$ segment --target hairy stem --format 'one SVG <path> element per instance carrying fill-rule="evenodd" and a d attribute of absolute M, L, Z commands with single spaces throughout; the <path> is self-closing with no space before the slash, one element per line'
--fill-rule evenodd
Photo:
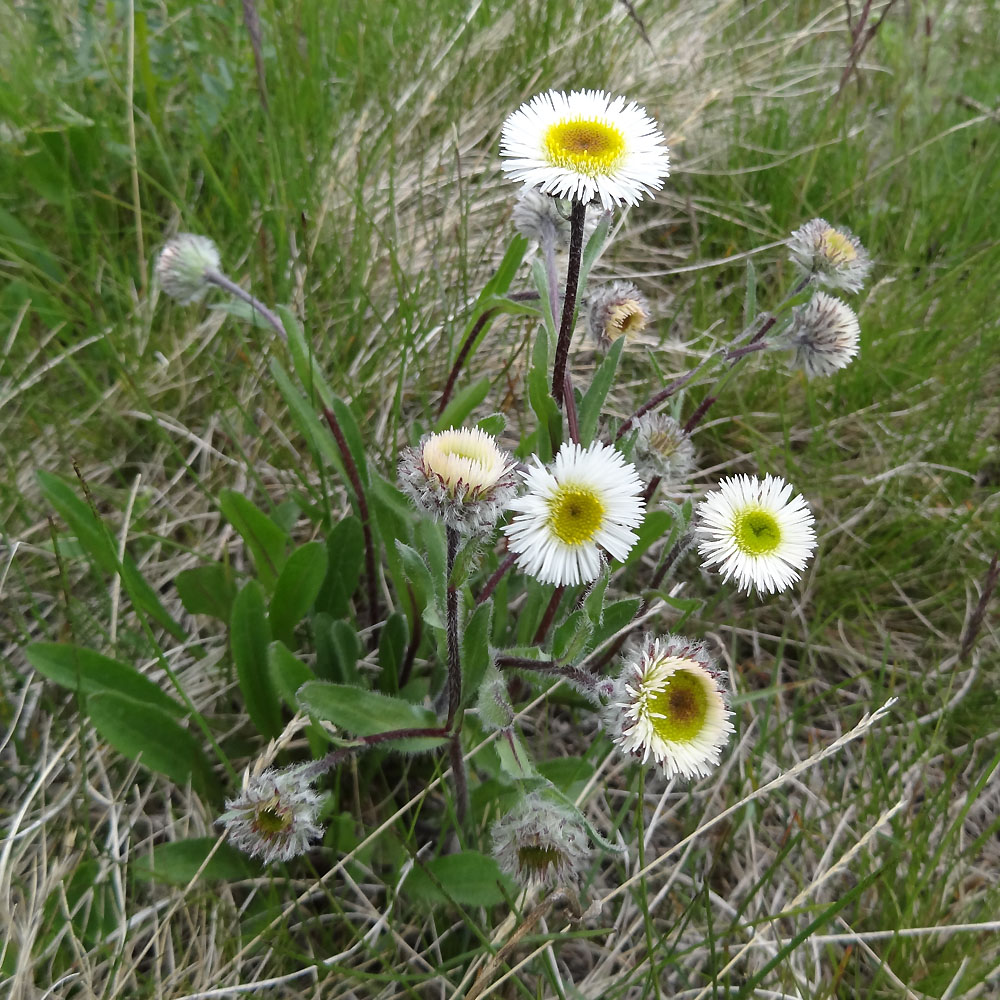
<path fill-rule="evenodd" d="M 258 299 L 222 273 L 217 271 L 210 270 L 205 273 L 205 280 L 224 290 L 236 298 L 246 303 L 268 323 L 283 340 L 287 342 L 287 333 L 279 317 Z"/>
<path fill-rule="evenodd" d="M 563 309 L 554 362 L 552 385 L 552 394 L 558 404 L 562 404 L 566 369 L 575 313 L 582 256 L 586 204 L 574 200 L 571 213 L 571 231 L 565 293 L 563 301 Z"/>

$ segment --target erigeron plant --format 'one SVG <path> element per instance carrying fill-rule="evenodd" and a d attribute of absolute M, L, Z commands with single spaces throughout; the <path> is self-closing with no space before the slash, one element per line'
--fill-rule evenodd
<path fill-rule="evenodd" d="M 613 746 L 665 776 L 694 782 L 717 767 L 735 730 L 727 682 L 701 637 L 680 634 L 692 612 L 655 600 L 690 550 L 744 592 L 767 596 L 793 587 L 810 561 L 817 540 L 809 504 L 774 470 L 729 477 L 696 505 L 661 497 L 687 489 L 696 460 L 691 435 L 746 356 L 766 350 L 786 351 L 809 376 L 831 375 L 858 355 L 858 321 L 849 306 L 813 285 L 858 292 L 871 263 L 856 237 L 817 218 L 792 234 L 788 249 L 801 277 L 772 313 L 761 315 L 693 370 L 673 380 L 618 421 L 603 409 L 621 357 L 653 311 L 638 287 L 621 279 L 588 291 L 590 269 L 607 247 L 613 216 L 661 188 L 669 172 L 663 136 L 643 107 L 598 91 L 550 92 L 531 99 L 504 122 L 500 150 L 504 172 L 523 185 L 513 216 L 519 231 L 474 312 L 442 393 L 435 425 L 413 427 L 393 469 L 375 469 L 351 407 L 329 389 L 298 320 L 287 308 L 269 309 L 225 275 L 213 242 L 187 233 L 167 241 L 155 267 L 161 289 L 181 303 L 195 302 L 214 288 L 236 296 L 281 338 L 270 370 L 315 461 L 338 471 L 356 512 L 321 525 L 323 537 L 293 549 L 288 532 L 239 494 L 225 493 L 219 505 L 250 548 L 258 571 L 218 613 L 229 628 L 234 665 L 249 721 L 265 740 L 278 737 L 290 716 L 303 713 L 312 757 L 303 761 L 301 747 L 279 768 L 254 764 L 218 822 L 234 845 L 266 862 L 289 861 L 318 845 L 323 834 L 321 800 L 327 773 L 362 754 L 446 754 L 453 791 L 451 822 L 465 839 L 484 827 L 470 823 L 470 792 L 486 774 L 511 793 L 514 806 L 491 822 L 492 862 L 470 851 L 470 861 L 527 888 L 584 888 L 601 851 L 620 851 L 542 768 L 517 722 L 521 704 L 512 679 L 529 680 L 551 696 L 563 685 L 578 693 Z M 470 396 L 459 391 L 463 374 L 496 314 L 529 315 L 538 327 L 521 399 L 533 426 L 517 440 L 497 413 L 472 423 Z M 569 356 L 580 312 L 604 353 L 588 385 L 580 387 Z M 188 611 L 206 612 L 204 593 L 225 575 L 208 565 L 177 581 Z M 214 766 L 183 732 L 201 784 L 212 794 Z M 684 389 L 697 383 L 711 388 L 684 422 Z M 511 292 L 530 248 L 531 290 Z M 234 775 L 228 756 L 203 727 L 222 764 Z"/>

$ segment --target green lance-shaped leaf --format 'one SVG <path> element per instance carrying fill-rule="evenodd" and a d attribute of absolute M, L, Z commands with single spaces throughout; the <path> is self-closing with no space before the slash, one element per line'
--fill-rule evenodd
<path fill-rule="evenodd" d="M 225 489 L 219 493 L 219 507 L 225 517 L 241 536 L 251 553 L 260 582 L 269 594 L 272 590 L 286 559 L 285 552 L 289 539 L 285 531 L 248 499 L 234 490 Z"/>
<path fill-rule="evenodd" d="M 580 443 L 585 447 L 589 446 L 595 438 L 605 400 L 612 385 L 617 367 L 625 342 L 625 337 L 620 337 L 612 345 L 599 366 L 589 387 L 582 400 L 579 411 L 579 427 Z"/>
<path fill-rule="evenodd" d="M 438 728 L 441 724 L 433 712 L 400 699 L 346 685 L 322 681 L 312 681 L 302 686 L 298 693 L 298 700 L 301 708 L 319 719 L 331 722 L 346 733 L 355 736 L 371 736 L 394 730 Z M 387 747 L 406 752 L 416 752 L 434 749 L 444 744 L 446 739 L 439 737 L 410 737 L 386 742 Z"/>
<path fill-rule="evenodd" d="M 269 616 L 273 636 L 291 645 L 292 634 L 296 625 L 303 620 L 316 600 L 326 575 L 328 566 L 327 550 L 322 542 L 314 541 L 305 544 L 294 551 L 288 558 L 276 582 L 270 605 Z"/>
<path fill-rule="evenodd" d="M 454 427 L 459 428 L 471 412 L 484 401 L 490 390 L 490 379 L 484 377 L 461 390 L 448 404 L 434 425 L 433 429 L 436 433 Z"/>
<path fill-rule="evenodd" d="M 231 612 L 232 602 L 236 592 L 236 587 L 231 568 L 218 562 L 181 571 L 175 579 L 175 586 L 185 610 L 192 614 L 204 614 L 228 622 Z"/>
<path fill-rule="evenodd" d="M 230 645 L 240 687 L 249 716 L 260 734 L 268 738 L 275 738 L 282 730 L 281 711 L 268 669 L 268 648 L 272 638 L 267 616 L 263 589 L 257 581 L 251 580 L 243 588 L 234 600 L 230 626 Z"/>
<path fill-rule="evenodd" d="M 111 691 L 156 707 L 175 717 L 181 717 L 187 710 L 167 694 L 158 686 L 130 665 L 80 646 L 59 643 L 37 642 L 25 648 L 25 655 L 34 668 L 46 678 L 72 691 L 78 691 L 85 696 L 101 692 Z"/>
<path fill-rule="evenodd" d="M 41 471 L 36 474 L 45 497 L 76 535 L 79 543 L 101 570 L 109 574 L 120 574 L 123 588 L 135 607 L 178 639 L 186 639 L 186 633 L 176 621 L 167 613 L 153 589 L 147 582 L 127 551 L 119 563 L 116 545 L 103 522 L 96 516 L 88 503 L 77 496 L 73 488 L 59 477 Z"/>
<path fill-rule="evenodd" d="M 98 734 L 123 756 L 140 760 L 144 766 L 165 775 L 179 785 L 185 785 L 189 779 L 199 793 L 213 797 L 218 788 L 198 739 L 158 706 L 110 690 L 92 694 L 87 700 L 87 712 Z"/>
<path fill-rule="evenodd" d="M 359 584 L 365 557 L 363 530 L 359 518 L 349 515 L 336 524 L 328 535 L 326 544 L 327 562 L 327 573 L 315 602 L 317 611 L 326 612 L 334 618 L 346 618 L 350 609 L 350 601 Z"/>

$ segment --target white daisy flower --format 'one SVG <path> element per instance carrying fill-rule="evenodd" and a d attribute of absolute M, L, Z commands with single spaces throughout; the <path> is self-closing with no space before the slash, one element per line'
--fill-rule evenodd
<path fill-rule="evenodd" d="M 651 756 L 668 778 L 679 776 L 687 778 L 705 776 L 719 763 L 720 753 L 734 730 L 715 666 L 702 644 L 679 637 L 668 636 L 663 638 L 645 637 L 637 655 L 627 660 L 602 715 L 602 720 L 613 741 L 623 752 L 639 758 L 645 763 Z"/>
<path fill-rule="evenodd" d="M 814 274 L 817 281 L 827 287 L 852 292 L 860 291 L 872 267 L 872 263 L 867 251 L 858 238 L 845 228 L 837 228 L 817 217 L 792 233 L 787 243 L 792 261 L 806 274 Z"/>
<path fill-rule="evenodd" d="M 221 263 L 217 247 L 211 239 L 195 234 L 181 233 L 167 242 L 158 255 L 154 270 L 156 277 L 165 294 L 184 305 L 201 299 L 210 286 L 207 276 L 220 271 Z"/>
<path fill-rule="evenodd" d="M 860 328 L 857 315 L 847 304 L 830 295 L 818 290 L 807 303 L 794 309 L 791 326 L 782 341 L 795 350 L 795 364 L 809 376 L 827 376 L 848 365 L 859 352 Z"/>
<path fill-rule="evenodd" d="M 227 810 L 216 822 L 225 826 L 228 838 L 236 847 L 252 856 L 260 856 L 266 865 L 274 861 L 287 861 L 306 852 L 311 842 L 322 836 L 323 830 L 317 823 L 320 799 L 306 775 L 309 765 L 297 765 L 280 770 L 268 769 L 256 775 L 245 773 L 242 793 L 236 798 L 225 801 Z"/>
<path fill-rule="evenodd" d="M 645 511 L 642 483 L 633 465 L 613 448 L 596 441 L 586 449 L 576 443 L 563 443 L 550 470 L 545 468 L 535 456 L 536 467 L 522 473 L 529 491 L 508 505 L 519 514 L 503 529 L 509 539 L 509 549 L 517 555 L 517 566 L 543 583 L 558 585 L 574 585 L 595 580 L 601 572 L 601 548 L 616 560 L 623 560 L 638 539 L 633 529 L 642 522 Z"/>
<path fill-rule="evenodd" d="M 517 486 L 512 456 L 498 446 L 496 439 L 479 428 L 452 429 L 440 433 L 425 435 L 418 448 L 405 449 L 400 459 L 399 473 L 402 486 L 420 507 L 444 521 L 446 525 L 466 534 L 481 533 L 492 529 L 501 513 L 516 492 Z"/>
<path fill-rule="evenodd" d="M 577 885 L 590 854 L 587 834 L 577 819 L 565 808 L 534 793 L 523 798 L 513 811 L 496 822 L 492 828 L 493 854 L 502 870 L 524 887 L 535 885 L 545 887 Z"/>
<path fill-rule="evenodd" d="M 653 190 L 659 189 L 668 173 L 668 154 L 660 131 L 644 109 L 622 97 L 614 97 L 602 91 L 574 91 L 567 95 L 557 90 L 534 97 L 507 118 L 502 128 L 501 143 L 502 168 L 513 179 L 557 197 L 588 203 L 598 198 L 606 210 L 625 204 L 633 205 Z"/>
<path fill-rule="evenodd" d="M 704 557 L 706 566 L 720 565 L 724 581 L 735 575 L 739 589 L 748 593 L 752 588 L 764 593 L 778 592 L 786 589 L 799 578 L 816 544 L 813 516 L 805 500 L 798 495 L 791 499 L 792 486 L 779 477 L 765 476 L 762 483 L 757 477 L 738 475 L 724 480 L 698 504 L 696 511 L 699 552 Z"/>

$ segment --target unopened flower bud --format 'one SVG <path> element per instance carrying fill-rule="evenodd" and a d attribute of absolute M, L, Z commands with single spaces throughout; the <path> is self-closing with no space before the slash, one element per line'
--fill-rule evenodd
<path fill-rule="evenodd" d="M 158 256 L 155 267 L 155 275 L 164 292 L 170 297 L 184 305 L 201 299 L 209 287 L 208 275 L 212 272 L 219 272 L 221 265 L 219 253 L 213 241 L 203 236 L 183 232 L 167 242 Z"/>

